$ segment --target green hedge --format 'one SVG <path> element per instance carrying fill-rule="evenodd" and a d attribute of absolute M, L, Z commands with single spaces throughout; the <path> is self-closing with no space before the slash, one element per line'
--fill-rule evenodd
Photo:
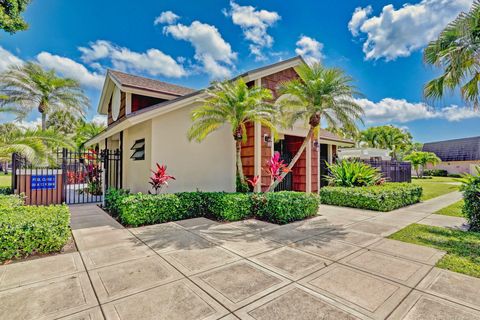
<path fill-rule="evenodd" d="M 235 221 L 255 217 L 268 221 L 281 224 L 303 219 L 317 213 L 319 204 L 318 195 L 299 192 L 253 193 L 196 192 L 185 192 L 174 194 L 146 195 L 142 193 L 131 195 L 114 191 L 109 191 L 105 199 L 110 199 L 106 204 L 106 208 L 113 214 L 118 214 L 119 221 L 128 226 L 138 226 L 165 222 L 198 217 L 207 217 L 222 221 Z"/>
<path fill-rule="evenodd" d="M 316 215 L 318 211 L 319 202 L 319 198 L 317 194 L 300 192 L 281 191 L 283 192 L 277 192 L 260 194 L 256 194 L 254 200 L 256 207 L 256 214 L 260 219 L 275 223 L 282 224 L 288 223 Z"/>
<path fill-rule="evenodd" d="M 448 171 L 444 169 L 433 169 L 429 170 L 424 170 L 424 171 L 423 175 L 428 176 L 446 177 L 447 177 L 448 173 Z"/>
<path fill-rule="evenodd" d="M 69 229 L 70 215 L 67 205 L 47 206 L 23 206 L 23 200 L 16 196 L 0 196 L 0 262 L 11 259 L 30 255 L 36 253 L 46 253 L 55 252 L 61 250 L 70 237 L 70 227 Z"/>
<path fill-rule="evenodd" d="M 7 186 L 0 186 L 0 195 L 9 195 L 13 193 L 11 187 Z"/>
<path fill-rule="evenodd" d="M 341 187 L 325 187 L 320 189 L 320 198 L 322 204 L 351 207 L 379 211 L 389 211 L 419 202 L 423 191 L 422 187 L 409 183 L 388 183 L 378 186 L 349 188 Z"/>

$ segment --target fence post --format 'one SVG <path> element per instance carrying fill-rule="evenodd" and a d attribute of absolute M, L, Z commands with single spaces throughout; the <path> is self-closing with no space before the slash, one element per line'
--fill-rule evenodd
<path fill-rule="evenodd" d="M 16 185 L 16 158 L 17 154 L 16 153 L 12 153 L 12 170 L 11 183 L 12 193 L 15 193 Z"/>

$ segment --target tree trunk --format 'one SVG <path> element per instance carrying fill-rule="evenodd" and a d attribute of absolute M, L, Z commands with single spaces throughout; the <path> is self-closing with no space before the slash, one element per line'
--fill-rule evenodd
<path fill-rule="evenodd" d="M 41 114 L 41 121 L 42 131 L 45 131 L 46 129 L 46 114 L 47 113 L 43 112 Z"/>
<path fill-rule="evenodd" d="M 245 177 L 244 177 L 242 161 L 241 156 L 241 148 L 242 140 L 240 140 L 236 139 L 236 160 L 237 170 L 237 174 L 243 184 L 244 180 L 245 182 Z"/>
<path fill-rule="evenodd" d="M 288 170 L 287 171 L 282 173 L 280 177 L 282 177 L 271 184 L 267 192 L 272 192 L 277 186 L 285 177 L 291 170 L 298 160 L 305 149 L 310 140 L 313 135 L 314 131 L 314 127 L 312 126 L 311 125 L 307 135 L 304 140 L 301 146 L 293 158 L 288 166 Z"/>

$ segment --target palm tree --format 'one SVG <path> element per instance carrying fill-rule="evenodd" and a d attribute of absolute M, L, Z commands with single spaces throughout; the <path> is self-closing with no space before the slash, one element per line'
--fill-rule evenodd
<path fill-rule="evenodd" d="M 447 91 L 451 91 L 460 86 L 462 98 L 467 102 L 473 104 L 474 109 L 478 109 L 479 104 L 480 60 L 478 56 L 480 49 L 480 35 L 479 31 L 480 25 L 480 1 L 475 1 L 468 13 L 462 13 L 442 31 L 436 40 L 430 42 L 424 52 L 424 61 L 428 64 L 443 68 L 443 74 L 427 83 L 424 88 L 424 95 L 429 98 L 437 99 L 443 97 Z"/>
<path fill-rule="evenodd" d="M 397 159 L 399 154 L 403 152 L 408 149 L 411 145 L 412 137 L 410 133 L 391 125 L 387 125 L 383 126 L 371 127 L 361 132 L 360 137 L 360 141 L 364 143 L 368 146 L 374 148 L 379 148 L 391 150 L 390 151 L 393 159 Z"/>
<path fill-rule="evenodd" d="M 52 159 L 51 145 L 52 146 L 72 148 L 72 144 L 70 140 L 63 135 L 50 130 L 43 131 L 28 129 L 27 131 L 10 124 L 2 124 L 0 127 L 0 160 L 7 161 L 11 159 L 12 153 L 18 153 L 26 157 L 28 161 L 34 164 L 43 164 Z"/>
<path fill-rule="evenodd" d="M 248 87 L 242 78 L 232 82 L 218 82 L 213 84 L 213 86 L 205 91 L 207 98 L 202 101 L 203 105 L 192 112 L 192 117 L 193 123 L 187 134 L 189 140 L 195 140 L 199 142 L 203 140 L 210 134 L 226 124 L 230 125 L 232 135 L 236 145 L 236 167 L 237 175 L 242 183 L 245 181 L 241 157 L 241 152 L 242 142 L 246 142 L 247 138 L 246 124 L 250 122 L 259 122 L 264 126 L 276 131 L 273 123 L 274 115 L 274 107 L 265 101 L 273 100 L 271 90 L 256 86 Z"/>
<path fill-rule="evenodd" d="M 75 132 L 74 139 L 77 149 L 82 150 L 85 146 L 86 142 L 100 133 L 106 129 L 105 125 L 99 123 L 93 122 L 86 122 L 82 119 L 77 122 Z"/>
<path fill-rule="evenodd" d="M 360 120 L 364 110 L 353 100 L 353 96 L 358 93 L 352 84 L 352 78 L 346 75 L 341 69 L 324 67 L 317 63 L 312 65 L 302 64 L 295 69 L 300 79 L 294 79 L 282 84 L 279 91 L 281 95 L 277 100 L 277 104 L 280 108 L 280 115 L 284 126 L 291 127 L 298 121 L 305 121 L 309 126 L 309 130 L 301 146 L 284 172 L 279 179 L 270 186 L 269 191 L 273 191 L 278 184 L 293 167 L 298 160 L 313 136 L 315 131 L 320 126 L 322 119 L 326 122 L 328 127 L 338 127 L 351 128 L 356 126 L 355 121 Z"/>
<path fill-rule="evenodd" d="M 65 110 L 57 110 L 52 112 L 47 119 L 46 123 L 46 127 L 51 128 L 58 132 L 62 133 L 66 135 L 72 135 L 76 130 L 81 120 L 78 116 L 69 112 Z"/>
<path fill-rule="evenodd" d="M 417 176 L 418 177 L 422 179 L 425 166 L 429 164 L 435 165 L 441 162 L 441 160 L 435 153 L 429 152 L 415 151 L 404 157 L 404 160 L 410 161 L 416 172 Z"/>
<path fill-rule="evenodd" d="M 20 66 L 11 66 L 7 71 L 0 75 L 0 94 L 5 95 L 6 99 L 0 100 L 0 106 L 16 109 L 20 119 L 24 119 L 30 111 L 36 108 L 41 115 L 42 121 L 42 131 L 47 129 L 46 121 L 48 115 L 57 110 L 66 110 L 71 113 L 82 117 L 89 105 L 89 100 L 85 95 L 78 82 L 72 79 L 58 77 L 53 70 L 47 71 L 37 64 L 32 62 L 28 62 Z"/>

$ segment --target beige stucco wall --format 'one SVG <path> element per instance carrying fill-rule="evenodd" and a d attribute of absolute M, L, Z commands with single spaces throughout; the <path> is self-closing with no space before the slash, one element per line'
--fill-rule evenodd
<path fill-rule="evenodd" d="M 149 120 L 131 127 L 124 131 L 123 142 L 124 140 L 123 159 L 123 188 L 128 189 L 132 192 L 142 192 L 146 193 L 148 191 L 152 154 L 151 141 L 152 143 L 152 124 L 151 120 Z M 129 149 L 134 145 L 135 141 L 144 138 L 145 140 L 145 160 L 135 160 L 130 159 L 133 151 Z"/>
<path fill-rule="evenodd" d="M 167 172 L 177 179 L 170 182 L 167 192 L 194 191 L 198 189 L 204 191 L 225 191 L 232 192 L 235 188 L 235 145 L 228 126 L 225 126 L 209 135 L 205 140 L 199 143 L 193 141 L 189 142 L 187 138 L 187 132 L 191 125 L 191 112 L 197 105 L 191 105 L 152 119 L 152 138 L 154 142 L 151 151 L 152 168 L 156 162 L 167 165 Z"/>
<path fill-rule="evenodd" d="M 453 161 L 449 162 L 445 161 L 433 167 L 430 165 L 427 166 L 427 169 L 433 169 L 431 168 L 447 170 L 449 174 L 453 174 L 468 173 L 475 174 L 474 167 L 480 165 L 480 161 Z"/>

